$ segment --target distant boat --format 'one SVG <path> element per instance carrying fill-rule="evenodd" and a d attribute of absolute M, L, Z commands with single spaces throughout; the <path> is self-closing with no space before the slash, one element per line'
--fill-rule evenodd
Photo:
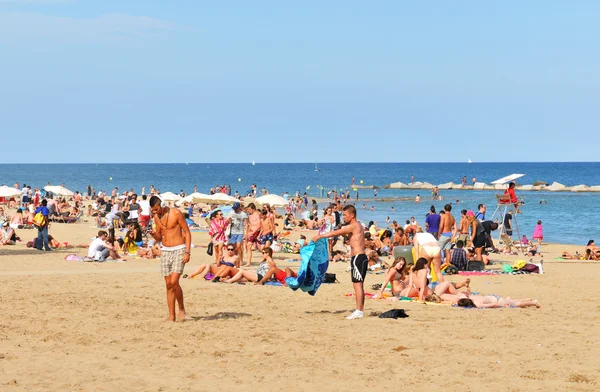
<path fill-rule="evenodd" d="M 315 162 L 315 170 L 316 172 L 320 172 L 320 169 L 318 167 L 317 162 Z"/>
<path fill-rule="evenodd" d="M 252 164 L 253 165 L 255 165 L 255 161 L 253 159 Z"/>
<path fill-rule="evenodd" d="M 472 163 L 472 162 L 470 158 L 468 160 L 469 165 L 470 164 Z"/>

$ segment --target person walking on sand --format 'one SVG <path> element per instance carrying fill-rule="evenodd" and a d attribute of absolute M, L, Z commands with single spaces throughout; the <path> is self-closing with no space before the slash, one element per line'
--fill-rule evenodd
<path fill-rule="evenodd" d="M 152 196 L 150 199 L 150 208 L 153 215 L 156 231 L 152 230 L 148 232 L 157 242 L 162 242 L 161 263 L 161 270 L 164 277 L 166 285 L 167 301 L 169 312 L 168 321 L 184 321 L 186 315 L 184 305 L 182 288 L 179 283 L 180 276 L 183 272 L 185 264 L 189 262 L 190 258 L 191 238 L 191 233 L 183 215 L 179 209 L 166 207 L 158 196 Z M 179 311 L 176 319 L 175 310 L 175 301 L 179 306 Z"/>
<path fill-rule="evenodd" d="M 364 317 L 364 304 L 365 300 L 364 289 L 364 283 L 368 266 L 368 259 L 365 253 L 365 240 L 364 231 L 361 224 L 356 219 L 356 208 L 352 205 L 346 205 L 343 209 L 343 216 L 345 224 L 339 229 L 318 235 L 313 238 L 313 243 L 322 238 L 328 238 L 346 235 L 349 235 L 349 243 L 351 250 L 351 272 L 352 280 L 355 292 L 356 304 L 356 310 L 346 318 L 350 320 Z"/>

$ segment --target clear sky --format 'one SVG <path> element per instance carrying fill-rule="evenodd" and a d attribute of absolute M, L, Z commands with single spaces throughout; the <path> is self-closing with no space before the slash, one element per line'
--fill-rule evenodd
<path fill-rule="evenodd" d="M 600 102 L 599 1 L 330 1 L 270 1 L 0 0 L 0 127 L 3 149 L 1 163 L 84 162 L 375 162 L 504 161 L 597 161 Z"/>

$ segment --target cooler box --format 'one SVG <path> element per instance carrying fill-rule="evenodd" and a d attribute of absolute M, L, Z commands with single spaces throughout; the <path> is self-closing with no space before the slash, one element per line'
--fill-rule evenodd
<path fill-rule="evenodd" d="M 411 265 L 414 264 L 413 251 L 413 247 L 412 245 L 410 246 L 396 246 L 395 245 L 393 255 L 395 260 L 398 257 L 404 257 L 407 263 L 407 265 Z"/>

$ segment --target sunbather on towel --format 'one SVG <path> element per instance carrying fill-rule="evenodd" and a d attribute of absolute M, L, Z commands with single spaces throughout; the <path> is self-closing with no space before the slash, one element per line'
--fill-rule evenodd
<path fill-rule="evenodd" d="M 509 297 L 503 298 L 499 296 L 491 295 L 484 296 L 478 295 L 474 295 L 467 298 L 462 298 L 457 301 L 457 305 L 461 307 L 491 308 L 514 307 L 534 307 L 540 308 L 541 306 L 537 300 L 532 300 L 531 298 L 523 299 L 512 299 Z"/>
<path fill-rule="evenodd" d="M 392 287 L 392 295 L 399 296 L 401 292 L 405 289 L 409 279 L 406 272 L 406 261 L 404 257 L 397 257 L 394 261 L 392 265 L 387 272 L 386 279 L 382 285 L 380 293 L 375 295 L 374 298 L 378 298 L 382 296 L 388 283 L 391 283 Z"/>
<path fill-rule="evenodd" d="M 429 268 L 428 269 L 429 261 L 425 258 L 421 257 L 416 262 L 409 276 L 409 282 L 406 288 L 401 292 L 401 296 L 410 297 L 418 297 L 419 300 L 423 301 L 425 297 L 431 294 L 431 291 L 428 286 L 429 282 L 427 277 Z"/>
<path fill-rule="evenodd" d="M 246 280 L 244 281 L 254 282 L 258 284 L 264 284 L 266 280 L 275 275 L 276 279 L 285 285 L 285 278 L 289 276 L 296 276 L 295 272 L 288 268 L 284 271 L 279 270 L 276 266 L 272 258 L 273 250 L 269 247 L 265 247 L 262 251 L 263 259 L 256 271 L 249 271 L 241 270 L 231 278 L 223 281 L 226 283 L 233 283 Z"/>

